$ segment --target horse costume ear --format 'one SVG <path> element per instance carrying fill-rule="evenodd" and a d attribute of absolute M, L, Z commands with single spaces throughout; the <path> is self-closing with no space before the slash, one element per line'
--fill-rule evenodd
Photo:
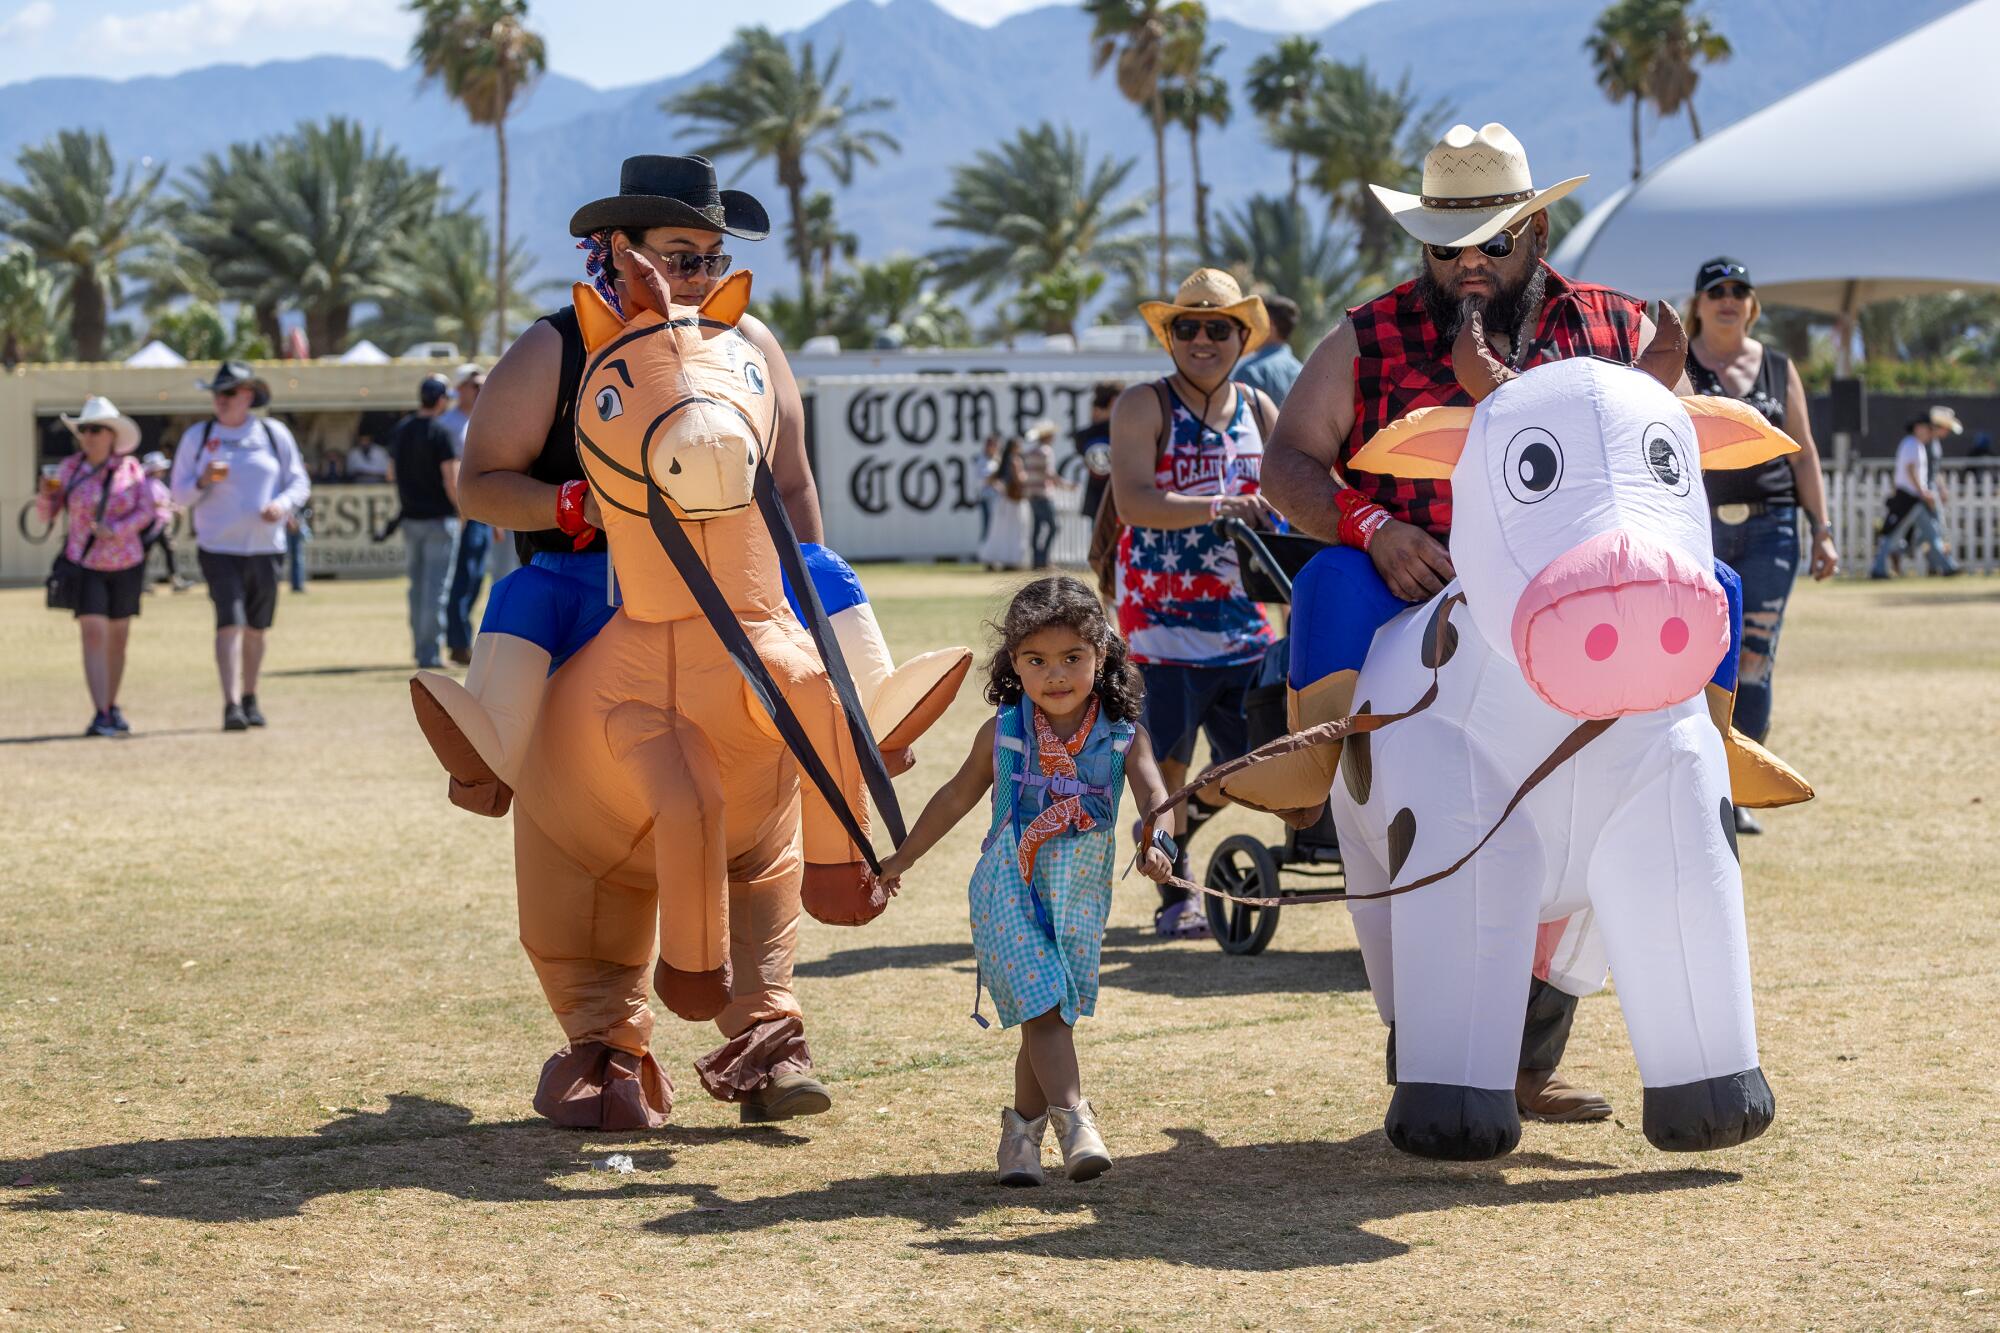
<path fill-rule="evenodd" d="M 1450 480 L 1464 446 L 1475 409 L 1459 406 L 1434 406 L 1415 410 L 1377 432 L 1350 460 L 1348 466 L 1358 471 L 1416 479 Z"/>
<path fill-rule="evenodd" d="M 1743 400 L 1711 395 L 1693 395 L 1679 399 L 1693 422 L 1700 451 L 1700 463 L 1704 471 L 1737 469 L 1755 466 L 1798 450 L 1798 444 L 1767 421 L 1763 414 Z"/>
<path fill-rule="evenodd" d="M 625 323 L 592 285 L 580 282 L 572 285 L 573 304 L 587 352 L 594 352 L 624 331 Z"/>
<path fill-rule="evenodd" d="M 699 312 L 702 316 L 734 327 L 747 310 L 750 298 L 752 276 L 750 270 L 740 270 L 730 276 L 714 289 L 701 304 Z"/>

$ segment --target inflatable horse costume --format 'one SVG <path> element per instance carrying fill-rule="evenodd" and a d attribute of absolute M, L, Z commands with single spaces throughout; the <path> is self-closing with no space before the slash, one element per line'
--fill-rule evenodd
<path fill-rule="evenodd" d="M 1311 697 L 1295 698 L 1298 733 L 1217 775 L 1223 794 L 1270 811 L 1316 807 L 1330 789 L 1355 924 L 1378 1009 L 1391 1028 L 1393 1096 L 1384 1127 L 1397 1146 L 1427 1157 L 1477 1160 L 1510 1152 L 1520 1137 L 1514 1089 L 1531 970 L 1563 950 L 1570 980 L 1612 972 L 1644 1083 L 1644 1134 L 1662 1150 L 1718 1149 L 1758 1136 L 1774 1117 L 1774 1098 L 1759 1067 L 1725 735 L 1729 701 L 1703 695 L 1730 643 L 1729 603 L 1716 577 L 1700 470 L 1754 466 L 1798 447 L 1740 401 L 1674 396 L 1684 346 L 1674 312 L 1662 305 L 1659 337 L 1635 368 L 1589 357 L 1552 362 L 1516 375 L 1493 359 L 1476 317 L 1461 334 L 1452 359 L 1477 406 L 1424 408 L 1377 433 L 1353 460 L 1359 470 L 1452 481 L 1455 512 L 1450 548 L 1457 577 L 1433 598 L 1394 617 L 1374 635 L 1342 721 L 1317 724 Z M 1811 791 L 1777 760 L 1737 739 L 1737 789 L 1756 788 L 1760 805 L 1807 799 Z"/>
<path fill-rule="evenodd" d="M 428 672 L 412 682 L 418 719 L 454 780 L 454 797 L 498 790 L 513 807 L 521 938 L 570 1044 L 545 1065 L 534 1104 L 557 1123 L 607 1129 L 657 1127 L 670 1109 L 672 1085 L 651 1055 L 648 981 L 677 1016 L 717 1022 L 726 1042 L 695 1066 L 712 1096 L 741 1102 L 776 1076 L 811 1066 L 790 974 L 799 906 L 830 924 L 862 924 L 883 910 L 867 844 L 867 789 L 884 801 L 886 773 L 863 780 L 872 723 L 892 746 L 906 746 L 947 708 L 971 662 L 968 650 L 947 650 L 895 671 L 844 565 L 823 556 L 810 577 L 776 498 L 764 453 L 775 418 L 763 356 L 734 326 L 748 302 L 749 274 L 736 274 L 700 306 L 619 318 L 592 288 L 578 283 L 573 295 L 588 354 L 577 414 L 578 453 L 600 506 L 623 605 L 602 629 L 547 678 L 532 708 L 499 716 L 482 701 L 506 672 L 472 673 L 472 692 Z M 838 593 L 850 652 L 821 651 L 786 601 L 788 589 L 817 613 L 817 583 Z M 871 699 L 897 715 L 856 718 L 836 689 L 841 657 L 854 663 Z M 534 656 L 501 644 L 517 673 L 535 667 Z"/>

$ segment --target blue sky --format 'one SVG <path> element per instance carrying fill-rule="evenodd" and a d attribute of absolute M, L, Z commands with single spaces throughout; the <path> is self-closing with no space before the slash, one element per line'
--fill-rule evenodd
<path fill-rule="evenodd" d="M 401 0 L 0 0 L 0 84 L 51 75 L 96 75 L 115 78 L 172 72 L 222 62 L 250 63 L 331 53 L 371 56 L 401 64 L 414 26 Z M 538 0 L 533 7 L 533 24 L 548 37 L 552 68 L 596 86 L 611 87 L 664 77 L 699 64 L 726 42 L 733 26 L 762 23 L 781 31 L 796 28 L 834 7 L 840 0 L 737 0 L 723 25 L 707 21 L 708 7 L 688 0 L 613 8 L 574 0 Z M 1210 0 L 1211 11 L 1257 27 L 1282 30 L 1322 26 L 1370 0 Z M 974 22 L 989 23 L 1051 0 L 937 0 L 943 7 Z M 621 26 L 615 37 L 605 32 L 605 13 L 618 12 Z"/>

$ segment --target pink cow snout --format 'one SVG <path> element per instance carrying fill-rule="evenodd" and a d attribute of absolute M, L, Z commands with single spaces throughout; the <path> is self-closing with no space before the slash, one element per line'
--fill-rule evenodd
<path fill-rule="evenodd" d="M 1516 659 L 1528 683 L 1550 706 L 1575 717 L 1601 719 L 1653 711 L 1691 698 L 1708 682 L 1730 643 L 1727 598 L 1712 572 L 1677 550 L 1618 529 L 1595 536 L 1560 556 L 1529 583 L 1518 602 L 1511 628 Z"/>

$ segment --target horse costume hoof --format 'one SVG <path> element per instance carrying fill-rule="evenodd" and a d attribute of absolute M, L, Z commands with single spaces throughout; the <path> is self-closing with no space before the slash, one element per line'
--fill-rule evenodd
<path fill-rule="evenodd" d="M 1685 1084 L 1644 1089 L 1643 1131 L 1650 1144 L 1663 1151 L 1705 1151 L 1731 1147 L 1760 1136 L 1775 1118 L 1775 1097 L 1760 1067 L 1735 1074 L 1710 1078 Z"/>
<path fill-rule="evenodd" d="M 825 924 L 856 926 L 872 921 L 886 908 L 888 896 L 863 862 L 833 865 L 807 863 L 801 893 L 802 906 L 817 920 Z"/>
<path fill-rule="evenodd" d="M 513 791 L 505 782 L 496 777 L 484 782 L 467 782 L 455 776 L 448 779 L 448 798 L 453 805 L 478 815 L 497 818 L 505 815 L 511 807 Z"/>
<path fill-rule="evenodd" d="M 1512 1092 L 1451 1085 L 1403 1082 L 1398 1084 L 1385 1119 L 1385 1132 L 1398 1149 L 1434 1160 L 1479 1161 L 1504 1156 L 1518 1145 L 1521 1127 Z"/>
<path fill-rule="evenodd" d="M 649 1052 L 639 1057 L 598 1042 L 587 1042 L 556 1053 L 545 1063 L 533 1103 L 535 1110 L 556 1125 L 569 1128 L 614 1131 L 657 1129 L 666 1123 L 672 1104 L 672 1082 Z"/>
<path fill-rule="evenodd" d="M 437 695 L 439 687 L 424 678 L 432 673 L 421 673 L 410 680 L 413 710 L 420 728 L 438 760 L 450 776 L 449 798 L 454 805 L 476 814 L 497 817 L 505 814 L 511 804 L 513 792 L 490 766 Z M 445 687 L 460 689 L 455 682 L 439 677 Z"/>
<path fill-rule="evenodd" d="M 731 967 L 726 960 L 721 967 L 703 972 L 688 972 L 672 967 L 663 960 L 656 963 L 654 978 L 655 990 L 664 1004 L 679 1017 L 688 1021 L 708 1021 L 720 1014 L 730 1002 L 732 982 Z"/>

